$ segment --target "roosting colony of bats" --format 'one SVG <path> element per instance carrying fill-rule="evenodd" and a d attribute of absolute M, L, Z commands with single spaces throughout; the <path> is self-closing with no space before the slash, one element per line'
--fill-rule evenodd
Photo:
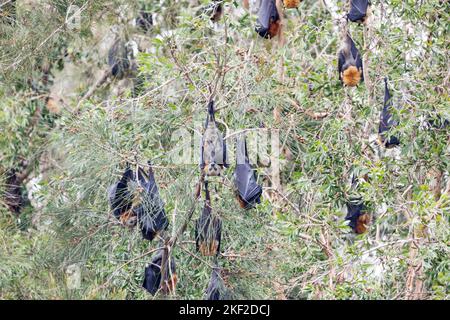
<path fill-rule="evenodd" d="M 109 201 L 112 214 L 123 225 L 130 228 L 139 228 L 144 239 L 150 241 L 156 239 L 161 242 L 162 249 L 158 249 L 145 269 L 143 287 L 154 296 L 159 291 L 166 293 L 173 292 L 177 283 L 176 262 L 166 246 L 168 238 L 165 234 L 169 223 L 154 175 L 152 163 L 148 162 L 145 167 L 127 164 L 119 181 L 109 188 Z M 206 299 L 216 300 L 225 299 L 228 295 L 225 284 L 222 278 L 218 259 L 220 255 L 223 223 L 219 213 L 214 210 L 209 185 L 212 181 L 208 177 L 222 177 L 229 166 L 227 155 L 227 144 L 217 124 L 214 100 L 207 101 L 205 125 L 201 142 L 200 159 L 200 177 L 196 197 L 196 201 L 204 193 L 204 205 L 199 217 L 195 222 L 195 239 L 196 249 L 201 255 L 214 257 L 214 265 L 206 292 Z M 250 164 L 245 135 L 241 134 L 236 140 L 236 162 L 233 176 L 236 204 L 245 210 L 251 209 L 261 202 L 262 188 L 258 183 L 255 171 Z M 362 56 L 347 29 L 341 38 L 342 45 L 338 55 L 338 77 L 343 86 L 354 87 L 364 81 Z M 137 68 L 134 62 L 136 47 L 132 42 L 125 42 L 116 40 L 109 53 L 108 60 L 110 68 L 109 75 L 118 79 L 129 76 Z M 261 0 L 255 27 L 256 33 L 267 40 L 280 35 L 282 16 L 279 0 Z M 398 124 L 393 118 L 392 111 L 394 107 L 388 85 L 388 81 L 385 77 L 385 88 L 384 105 L 381 111 L 378 135 L 378 142 L 380 146 L 387 148 L 399 146 L 400 140 L 388 132 Z M 346 220 L 356 234 L 361 234 L 367 231 L 371 220 L 371 215 L 360 197 L 348 200 Z M 368 23 L 370 2 L 366 0 L 351 0 L 347 21 L 363 24 Z M 215 23 L 219 22 L 224 12 L 224 6 L 221 0 L 214 0 L 203 12 Z M 11 210 L 18 211 L 20 206 L 20 199 L 17 194 L 17 178 L 13 173 L 8 176 L 10 188 L 9 203 Z M 146 32 L 151 29 L 153 22 L 152 15 L 142 10 L 136 20 L 137 27 Z M 283 0 L 284 8 L 297 8 L 301 0 Z M 357 188 L 358 177 L 352 177 L 352 188 Z M 248 7 L 248 1 L 244 1 L 244 6 Z"/>
<path fill-rule="evenodd" d="M 221 177 L 228 166 L 227 145 L 216 121 L 214 100 L 207 103 L 205 125 L 201 143 L 200 158 L 200 177 L 196 198 L 200 197 L 202 189 L 204 194 L 204 205 L 200 215 L 195 224 L 195 239 L 196 249 L 201 255 L 214 257 L 214 265 L 206 292 L 206 299 L 217 300 L 226 298 L 228 294 L 221 275 L 218 259 L 220 252 L 223 226 L 220 214 L 213 209 L 208 177 Z M 163 248 L 165 243 L 163 234 L 168 226 L 168 221 L 164 208 L 164 204 L 159 194 L 151 163 L 149 161 L 147 174 L 139 165 L 134 172 L 128 164 L 122 177 L 110 190 L 110 202 L 113 214 L 123 225 L 131 227 L 138 225 L 144 239 L 151 241 L 156 238 L 160 240 Z M 234 185 L 237 202 L 242 209 L 248 210 L 255 207 L 261 201 L 262 187 L 258 184 L 256 175 L 249 160 L 245 135 L 241 134 L 236 140 L 236 162 L 234 174 Z M 176 265 L 168 250 L 159 249 L 145 270 L 143 287 L 153 295 L 160 291 L 167 293 L 173 291 L 177 282 Z M 362 57 L 353 40 L 347 30 L 342 41 L 342 47 L 338 55 L 338 71 L 339 79 L 343 85 L 353 87 L 364 81 Z M 276 0 L 261 0 L 255 27 L 257 34 L 267 40 L 280 35 L 282 19 Z M 360 197 L 347 202 L 347 215 L 345 219 L 349 221 L 349 225 L 357 235 L 367 231 L 371 217 Z M 380 116 L 379 135 L 379 143 L 387 148 L 399 145 L 397 137 L 387 136 L 390 128 L 396 125 L 391 116 L 392 103 L 386 79 L 385 88 L 385 102 Z M 119 54 L 109 57 L 113 76 L 122 77 L 131 66 L 127 59 L 127 47 L 122 43 L 115 43 L 114 52 Z M 369 1 L 352 0 L 347 20 L 359 23 L 366 23 Z M 222 1 L 215 0 L 202 11 L 215 23 L 220 21 L 224 10 Z M 151 24 L 151 15 L 140 13 L 137 26 L 147 29 Z M 300 0 L 284 0 L 284 8 L 297 8 Z M 353 177 L 352 185 L 356 188 L 358 179 Z"/>

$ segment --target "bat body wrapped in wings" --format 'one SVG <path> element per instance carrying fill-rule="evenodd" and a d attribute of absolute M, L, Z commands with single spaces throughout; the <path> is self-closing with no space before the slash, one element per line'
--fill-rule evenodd
<path fill-rule="evenodd" d="M 210 17 L 210 20 L 214 22 L 218 22 L 221 18 L 223 14 L 223 7 L 222 0 L 213 0 L 205 9 L 205 11 L 206 15 Z"/>
<path fill-rule="evenodd" d="M 136 19 L 136 26 L 146 32 L 150 30 L 153 26 L 153 18 L 152 13 L 147 11 L 144 9 L 143 9 L 138 13 L 138 17 Z"/>
<path fill-rule="evenodd" d="M 111 186 L 108 191 L 110 205 L 113 215 L 118 219 L 125 225 L 130 226 L 134 226 L 136 223 L 136 218 L 133 212 L 133 202 L 134 198 L 132 194 L 129 189 L 129 182 L 134 179 L 134 175 L 130 167 L 127 166 L 120 180 L 116 183 Z"/>
<path fill-rule="evenodd" d="M 365 233 L 371 220 L 370 215 L 366 211 L 364 204 L 360 202 L 354 202 L 350 201 L 347 205 L 347 214 L 345 219 L 349 221 L 349 225 L 355 233 L 360 234 Z"/>
<path fill-rule="evenodd" d="M 145 272 L 143 286 L 150 294 L 155 295 L 158 290 L 160 289 L 165 292 L 172 291 L 174 290 L 177 282 L 177 278 L 175 261 L 173 257 L 166 260 L 166 265 L 164 269 L 166 274 L 165 280 L 167 279 L 165 283 L 161 284 L 162 280 L 162 272 L 161 268 L 163 257 L 163 250 L 159 250 L 157 254 L 153 257 L 149 265 L 145 268 Z"/>
<path fill-rule="evenodd" d="M 205 300 L 228 300 L 228 297 L 225 286 L 222 279 L 220 275 L 220 269 L 216 267 L 214 267 L 212 271 L 210 281 L 208 286 L 206 292 Z"/>
<path fill-rule="evenodd" d="M 338 57 L 338 64 L 339 80 L 347 86 L 351 86 L 352 87 L 358 85 L 363 80 L 363 65 L 361 55 L 356 47 L 354 42 L 348 34 L 347 34 L 344 41 L 343 46 L 340 51 Z"/>
<path fill-rule="evenodd" d="M 370 4 L 370 0 L 351 0 L 351 5 L 350 10 L 347 16 L 350 21 L 363 23 L 366 19 L 367 15 L 367 11 Z"/>
<path fill-rule="evenodd" d="M 262 187 L 258 185 L 255 173 L 252 168 L 250 164 L 247 151 L 247 147 L 245 137 L 240 137 L 237 139 L 236 150 L 236 167 L 234 175 L 234 180 L 235 186 L 237 190 L 237 198 L 239 203 L 242 208 L 246 209 L 250 209 L 254 207 L 257 203 L 260 203 L 260 199 L 262 194 Z"/>
<path fill-rule="evenodd" d="M 205 130 L 202 138 L 201 149 L 201 154 L 200 169 L 208 176 L 220 176 L 224 167 L 227 167 L 227 159 L 226 144 L 215 120 L 214 102 L 210 101 L 208 105 L 208 115 L 205 124 Z"/>
<path fill-rule="evenodd" d="M 211 203 L 209 191 L 207 186 L 207 182 L 205 182 L 205 191 L 206 195 L 205 204 L 200 217 L 196 222 L 195 229 L 195 233 L 196 249 L 204 256 L 212 256 L 217 255 L 220 251 L 221 236 L 222 224 L 220 217 L 212 213 Z"/>
<path fill-rule="evenodd" d="M 142 200 L 139 206 L 135 208 L 136 215 L 143 238 L 150 241 L 154 239 L 156 235 L 162 231 L 167 229 L 168 225 L 168 221 L 164 207 L 164 203 L 161 198 L 159 192 L 154 176 L 154 173 L 150 162 L 148 162 L 149 168 L 147 175 L 141 168 L 138 171 L 138 179 L 139 183 L 143 189 Z"/>
<path fill-rule="evenodd" d="M 387 148 L 391 148 L 399 145 L 401 143 L 397 137 L 393 136 L 386 138 L 386 134 L 388 133 L 390 129 L 398 124 L 392 117 L 391 110 L 393 107 L 392 98 L 388 87 L 387 78 L 385 78 L 385 88 L 384 105 L 382 111 L 380 115 L 380 120 L 378 134 L 378 138 L 379 143 Z"/>
<path fill-rule="evenodd" d="M 262 0 L 260 4 L 255 30 L 261 37 L 266 38 L 271 38 L 275 37 L 278 33 L 280 26 L 281 21 L 280 20 L 280 16 L 277 9 L 275 0 Z"/>

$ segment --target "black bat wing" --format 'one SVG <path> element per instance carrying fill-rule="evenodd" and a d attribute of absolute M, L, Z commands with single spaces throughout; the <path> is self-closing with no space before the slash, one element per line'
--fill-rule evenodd
<path fill-rule="evenodd" d="M 385 88 L 384 105 L 381 113 L 380 115 L 379 134 L 384 133 L 388 131 L 392 125 L 392 121 L 391 120 L 392 116 L 390 112 L 390 110 L 392 107 L 392 98 L 389 89 L 387 85 L 387 80 L 385 80 Z"/>
<path fill-rule="evenodd" d="M 204 146 L 205 140 L 204 136 L 202 136 L 200 150 L 200 168 L 202 171 L 205 167 L 204 152 Z"/>
<path fill-rule="evenodd" d="M 343 71 L 343 67 L 345 64 L 345 57 L 341 50 L 338 55 L 338 73 L 339 79 L 342 83 L 342 79 L 341 74 Z"/>
<path fill-rule="evenodd" d="M 223 298 L 224 284 L 222 279 L 217 268 L 213 268 L 210 281 L 206 292 L 206 296 L 205 299 L 208 300 L 222 300 Z"/>
<path fill-rule="evenodd" d="M 129 180 L 133 179 L 133 173 L 131 169 L 127 167 L 122 176 L 120 180 L 114 185 L 110 187 L 110 196 L 109 194 L 110 200 L 111 208 L 115 217 L 119 217 L 123 213 L 131 208 L 131 196 L 128 189 L 128 184 Z"/>
<path fill-rule="evenodd" d="M 152 259 L 151 263 L 145 268 L 143 287 L 147 290 L 150 294 L 155 295 L 159 288 L 161 283 L 161 271 L 162 253 L 158 252 Z"/>
<path fill-rule="evenodd" d="M 351 3 L 351 8 L 347 16 L 349 20 L 353 22 L 357 22 L 362 21 L 366 17 L 368 5 L 369 5 L 369 1 L 367 0 L 352 0 Z"/>
<path fill-rule="evenodd" d="M 146 211 L 143 206 L 139 206 L 135 211 L 137 216 L 142 235 L 144 239 L 151 241 L 153 240 L 157 233 L 167 229 L 169 223 L 164 209 L 160 210 L 156 214 L 152 214 Z"/>
<path fill-rule="evenodd" d="M 235 182 L 239 195 L 244 202 L 250 205 L 255 202 L 260 203 L 260 197 L 262 193 L 262 187 L 257 184 L 255 174 L 248 162 L 247 164 L 240 164 L 236 165 L 235 178 Z"/>
<path fill-rule="evenodd" d="M 345 218 L 344 219 L 349 221 L 349 226 L 354 230 L 356 229 L 357 221 L 359 217 L 364 209 L 364 205 L 361 203 L 353 203 L 349 202 L 348 204 L 347 202 L 347 214 Z"/>
<path fill-rule="evenodd" d="M 217 251 L 216 255 L 217 254 L 220 252 L 221 240 L 222 222 L 219 216 L 213 218 L 212 224 L 214 235 L 214 240 L 216 240 L 218 244 Z"/>
<path fill-rule="evenodd" d="M 144 10 L 141 10 L 139 13 L 138 17 L 136 19 L 136 25 L 140 28 L 145 31 L 149 31 L 152 28 L 153 24 L 153 19 L 152 14 Z"/>
<path fill-rule="evenodd" d="M 393 105 L 392 99 L 387 83 L 387 79 L 385 79 L 385 90 L 384 105 L 380 117 L 379 129 L 378 131 L 381 139 L 384 144 L 388 147 L 396 146 L 400 144 L 400 140 L 396 137 L 392 136 L 385 142 L 385 134 L 394 126 L 398 124 L 393 118 L 391 112 Z"/>
<path fill-rule="evenodd" d="M 354 42 L 350 36 L 349 36 L 351 48 L 351 52 L 354 59 L 355 59 L 356 65 L 356 66 L 361 72 L 362 81 L 364 80 L 363 73 L 363 66 L 362 57 Z"/>
<path fill-rule="evenodd" d="M 279 20 L 279 15 L 276 7 L 275 0 L 262 0 L 260 6 L 258 13 L 258 17 L 256 23 L 255 31 L 263 38 L 268 38 L 269 36 L 270 22 Z"/>
<path fill-rule="evenodd" d="M 222 136 L 222 140 L 223 156 L 223 163 L 224 167 L 228 168 L 229 164 L 228 165 L 227 150 L 227 146 L 226 141 Z"/>

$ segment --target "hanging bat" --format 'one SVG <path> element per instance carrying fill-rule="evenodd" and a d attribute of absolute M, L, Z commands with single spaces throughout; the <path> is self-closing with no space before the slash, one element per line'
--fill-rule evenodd
<path fill-rule="evenodd" d="M 154 177 L 154 173 L 150 161 L 148 164 L 149 168 L 147 175 L 142 169 L 138 170 L 138 179 L 139 183 L 143 189 L 142 202 L 135 210 L 143 238 L 147 240 L 151 241 L 162 231 L 167 229 L 168 225 L 168 220 L 165 211 L 163 202 L 159 194 L 158 188 Z"/>
<path fill-rule="evenodd" d="M 227 161 L 226 144 L 220 131 L 217 126 L 215 119 L 214 102 L 210 101 L 208 105 L 208 114 L 205 125 L 205 130 L 202 138 L 201 149 L 201 156 L 200 169 L 208 176 L 220 176 L 224 167 L 227 167 Z"/>
<path fill-rule="evenodd" d="M 371 4 L 369 0 L 351 0 L 351 7 L 349 12 L 347 16 L 350 21 L 355 22 L 364 23 L 365 20 L 367 16 L 367 11 L 370 4 Z"/>
<path fill-rule="evenodd" d="M 437 117 L 433 119 L 429 119 L 426 124 L 427 127 L 429 128 L 433 128 L 438 130 L 442 130 L 445 129 L 450 126 L 450 121 L 446 119 L 441 117 L 442 116 L 437 116 Z"/>
<path fill-rule="evenodd" d="M 110 68 L 111 75 L 118 79 L 124 78 L 137 69 L 136 59 L 138 52 L 138 46 L 136 42 L 132 40 L 127 42 L 117 39 L 113 45 L 110 49 L 108 53 L 108 64 Z"/>
<path fill-rule="evenodd" d="M 129 68 L 129 63 L 127 59 L 127 54 L 124 42 L 118 39 L 114 43 L 110 49 L 108 53 L 108 64 L 110 68 L 112 76 L 113 76 L 119 79 L 123 78 L 126 70 Z"/>
<path fill-rule="evenodd" d="M 195 228 L 195 232 L 196 248 L 203 256 L 211 256 L 218 255 L 220 251 L 221 235 L 222 226 L 222 222 L 219 216 L 212 214 L 211 202 L 208 187 L 208 182 L 205 182 L 205 204 L 200 217 L 196 222 Z"/>
<path fill-rule="evenodd" d="M 363 68 L 362 59 L 360 54 L 349 34 L 347 34 L 342 48 L 339 53 L 338 58 L 338 64 L 339 80 L 346 85 L 351 87 L 355 86 L 364 80 L 363 77 Z"/>
<path fill-rule="evenodd" d="M 205 9 L 205 14 L 210 17 L 210 20 L 214 22 L 218 22 L 221 18 L 223 14 L 223 7 L 222 0 L 213 0 Z"/>
<path fill-rule="evenodd" d="M 277 9 L 275 0 L 262 0 L 260 6 L 258 13 L 258 16 L 256 24 L 255 30 L 261 37 L 266 38 L 271 38 L 275 37 L 278 33 L 280 26 L 281 21 L 280 16 Z"/>
<path fill-rule="evenodd" d="M 153 26 L 153 17 L 151 13 L 142 9 L 139 13 L 137 18 L 136 19 L 136 26 L 142 30 L 146 32 L 150 30 Z"/>
<path fill-rule="evenodd" d="M 387 78 L 385 78 L 385 91 L 384 104 L 383 109 L 380 116 L 380 121 L 378 133 L 378 140 L 379 144 L 384 146 L 387 148 L 391 148 L 400 144 L 400 142 L 398 138 L 394 136 L 390 136 L 389 138 L 386 138 L 386 134 L 390 129 L 399 124 L 392 118 L 391 109 L 393 106 L 392 99 L 388 87 Z"/>
<path fill-rule="evenodd" d="M 349 202 L 347 205 L 347 214 L 345 219 L 349 221 L 349 225 L 353 230 L 356 234 L 361 234 L 366 232 L 371 221 L 370 215 L 365 211 L 365 207 L 363 203 L 359 203 Z"/>
<path fill-rule="evenodd" d="M 254 207 L 256 203 L 260 203 L 260 199 L 262 194 L 262 187 L 257 184 L 257 180 L 255 174 L 250 165 L 247 151 L 247 147 L 245 137 L 241 137 L 237 139 L 236 150 L 236 167 L 234 175 L 234 180 L 237 191 L 237 198 L 239 203 L 242 208 L 246 209 L 250 209 Z"/>
<path fill-rule="evenodd" d="M 145 268 L 145 272 L 143 286 L 150 294 L 155 295 L 160 288 L 163 292 L 173 291 L 175 287 L 177 282 L 177 278 L 175 262 L 173 256 L 166 260 L 166 265 L 165 269 L 167 273 L 167 277 L 164 278 L 168 279 L 166 284 L 161 284 L 162 276 L 161 268 L 163 257 L 163 250 L 159 250 L 157 254 L 153 257 L 149 265 Z"/>
<path fill-rule="evenodd" d="M 110 206 L 114 216 L 119 219 L 123 215 L 127 212 L 129 212 L 132 206 L 132 196 L 130 192 L 128 187 L 129 181 L 133 179 L 133 173 L 128 164 L 120 180 L 116 183 L 111 186 L 108 191 L 109 197 Z"/>
<path fill-rule="evenodd" d="M 206 293 L 205 300 L 226 300 L 228 299 L 226 293 L 225 286 L 222 279 L 220 275 L 220 269 L 217 267 L 213 267 L 209 284 L 207 288 Z"/>
<path fill-rule="evenodd" d="M 4 196 L 4 202 L 10 211 L 19 214 L 22 208 L 25 203 L 25 200 L 22 194 L 22 186 L 21 188 L 22 180 L 18 177 L 18 173 L 15 169 L 11 169 L 6 171 L 6 179 L 4 188 L 5 188 L 3 196 Z"/>

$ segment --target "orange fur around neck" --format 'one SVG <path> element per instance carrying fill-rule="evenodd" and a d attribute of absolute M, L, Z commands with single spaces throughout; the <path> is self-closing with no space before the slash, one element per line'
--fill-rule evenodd
<path fill-rule="evenodd" d="M 350 66 L 350 67 L 343 71 L 343 75 L 342 78 L 345 85 L 350 86 L 352 87 L 357 85 L 360 82 L 361 78 L 361 74 L 359 70 L 354 66 Z"/>
<path fill-rule="evenodd" d="M 270 38 L 277 36 L 280 28 L 280 21 L 278 20 L 276 21 L 271 21 L 269 28 L 269 31 L 268 31 Z"/>
<path fill-rule="evenodd" d="M 284 6 L 287 8 L 297 8 L 300 2 L 300 0 L 284 0 L 283 3 L 284 1 Z"/>
<path fill-rule="evenodd" d="M 357 234 L 361 234 L 366 232 L 369 224 L 371 220 L 370 215 L 366 213 L 365 213 L 358 217 L 358 218 L 355 230 Z"/>
<path fill-rule="evenodd" d="M 209 242 L 202 242 L 200 245 L 200 252 L 201 252 L 203 256 L 214 256 L 217 252 L 218 246 L 218 242 L 214 240 L 213 240 Z"/>

